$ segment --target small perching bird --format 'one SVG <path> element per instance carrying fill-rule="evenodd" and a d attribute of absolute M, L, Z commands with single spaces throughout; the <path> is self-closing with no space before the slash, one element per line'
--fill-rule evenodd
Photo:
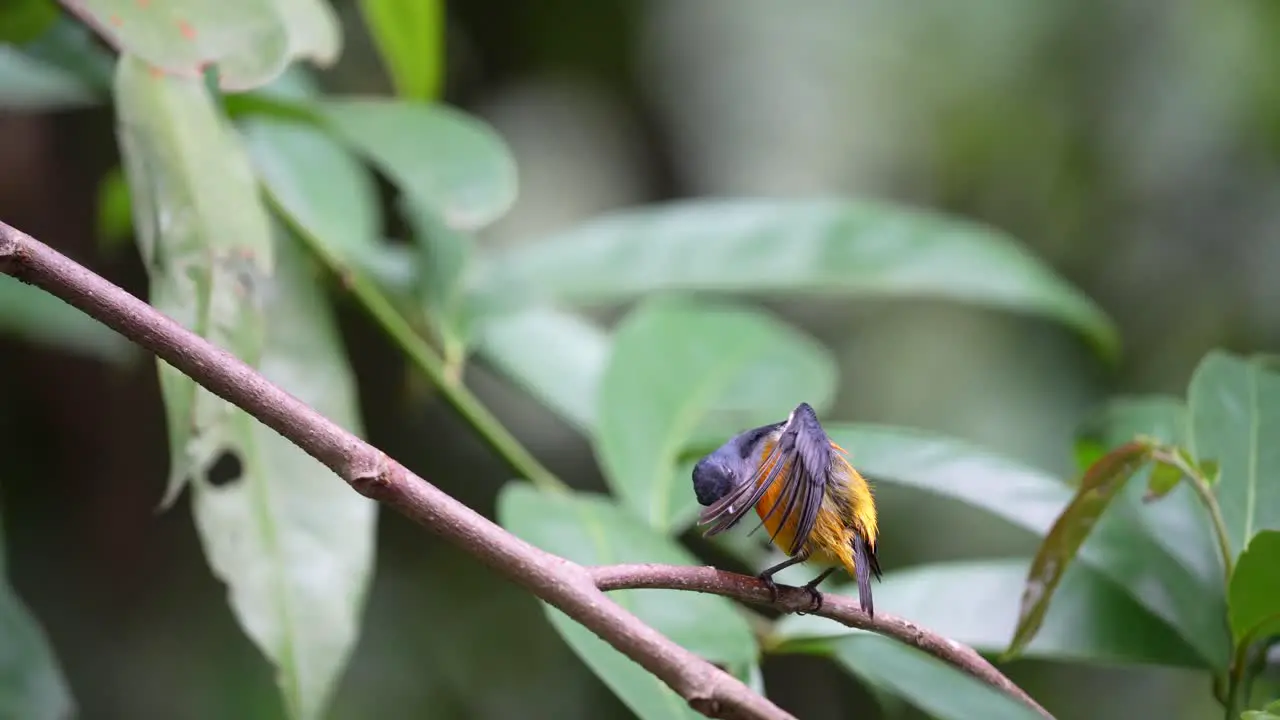
<path fill-rule="evenodd" d="M 732 528 L 753 508 L 775 544 L 790 557 L 760 573 L 759 578 L 767 584 L 776 600 L 778 589 L 771 576 L 788 566 L 809 561 L 829 567 L 803 587 L 814 596 L 815 610 L 821 607 L 821 595 L 815 588 L 841 566 L 857 581 L 860 606 L 868 615 L 874 615 L 871 587 L 872 574 L 879 580 L 881 573 L 876 555 L 877 515 L 872 491 L 866 480 L 845 459 L 846 452 L 827 436 L 810 404 L 800 403 L 785 422 L 758 427 L 736 435 L 696 464 L 691 477 L 698 500 L 706 509 L 700 514 L 700 524 L 711 525 L 705 534 L 710 537 Z"/>

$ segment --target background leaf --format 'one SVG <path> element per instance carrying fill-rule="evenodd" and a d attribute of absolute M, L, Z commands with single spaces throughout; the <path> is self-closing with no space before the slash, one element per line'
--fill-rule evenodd
<path fill-rule="evenodd" d="M 1064 575 L 1041 627 L 1023 652 L 1023 656 L 1086 663 L 1121 664 L 1140 663 L 1198 668 L 1204 663 L 1169 626 L 1144 609 L 1120 587 L 1087 564 L 1075 564 Z M 875 589 L 877 606 L 985 654 L 1003 653 L 1016 626 L 1019 611 L 1018 602 L 1031 561 L 1023 559 L 995 559 L 929 564 L 886 573 Z M 854 631 L 829 619 L 810 615 L 787 615 L 775 625 L 774 637 L 810 645 L 814 639 L 840 638 Z M 825 590 L 855 597 L 856 586 L 846 581 Z"/>
<path fill-rule="evenodd" d="M 8 582 L 4 527 L 0 522 L 0 638 L 5 639 L 0 644 L 0 717 L 36 720 L 62 720 L 75 714 L 75 705 L 50 643 L 39 623 Z"/>
<path fill-rule="evenodd" d="M 61 14 L 57 5 L 53 0 L 5 0 L 0 6 L 0 43 L 21 44 L 31 41 L 43 34 L 56 22 Z"/>
<path fill-rule="evenodd" d="M 1225 612 L 1225 589 L 1222 582 L 1223 571 L 1207 512 L 1191 488 L 1182 483 L 1158 502 L 1144 503 L 1145 484 L 1149 482 L 1152 468 L 1144 468 L 1139 470 L 1113 503 L 1113 509 L 1099 521 L 1101 525 L 1136 526 L 1191 572 L 1207 610 Z M 1142 435 L 1150 436 L 1167 445 L 1181 446 L 1189 443 L 1190 426 L 1186 403 L 1181 399 L 1165 396 L 1119 397 L 1108 402 L 1085 429 L 1110 449 Z"/>
<path fill-rule="evenodd" d="M 476 230 L 494 221 L 508 210 L 516 197 L 517 178 L 514 160 L 503 140 L 489 127 L 474 117 L 444 106 L 398 101 L 354 99 L 325 101 L 317 107 L 328 126 L 396 183 L 400 190 L 421 207 L 437 214 L 453 229 Z"/>
<path fill-rule="evenodd" d="M 852 464 L 875 482 L 888 482 L 947 497 L 983 509 L 1043 538 L 1072 497 L 1071 488 L 1051 475 L 975 447 L 967 443 L 912 430 L 878 426 L 829 424 L 826 428 L 833 439 L 849 451 Z M 1199 590 L 1197 576 L 1140 529 L 1132 524 L 1101 522 L 1081 548 L 1078 557 L 1125 590 L 1148 611 L 1171 625 L 1202 656 L 1209 667 L 1220 667 L 1229 655 L 1229 639 L 1221 623 L 1221 616 L 1206 611 L 1206 596 Z"/>
<path fill-rule="evenodd" d="M 823 647 L 839 665 L 872 686 L 896 695 L 939 720 L 1028 720 L 1042 716 L 1015 700 L 933 657 L 897 641 L 870 633 L 860 631 Z"/>
<path fill-rule="evenodd" d="M 460 362 L 470 340 L 471 309 L 463 292 L 463 282 L 470 265 L 474 243 L 473 238 L 448 226 L 438 215 L 405 197 L 401 197 L 401 212 L 413 230 L 413 238 L 418 247 L 419 269 L 418 297 L 424 311 L 445 350 L 446 361 L 452 364 Z"/>
<path fill-rule="evenodd" d="M 6 275 L 0 275 L 0 333 L 86 356 L 114 363 L 125 364 L 139 357 L 137 348 L 112 330 L 48 293 Z"/>
<path fill-rule="evenodd" d="M 115 47 L 169 73 L 189 78 L 200 78 L 206 66 L 217 65 L 220 88 L 228 90 L 243 90 L 263 85 L 278 76 L 293 57 L 307 57 L 325 64 L 333 60 L 338 53 L 336 22 L 330 6 L 320 0 L 171 0 L 167 2 L 139 2 L 135 0 L 66 0 L 65 6 L 94 27 Z"/>
<path fill-rule="evenodd" d="M 475 340 L 478 349 L 496 368 L 580 432 L 590 435 L 596 424 L 599 384 L 611 351 L 612 336 L 579 315 L 544 305 L 532 305 L 521 309 L 488 316 L 477 328 Z"/>
<path fill-rule="evenodd" d="M 382 226 L 381 208 L 373 178 L 369 170 L 342 145 L 330 137 L 321 129 L 302 122 L 255 116 L 241 123 L 243 135 L 257 173 L 272 198 L 290 219 L 338 258 L 352 264 L 377 250 Z"/>
<path fill-rule="evenodd" d="M 1229 619 L 1232 632 L 1236 644 L 1254 641 L 1280 633 L 1280 531 L 1268 530 L 1256 534 L 1240 557 L 1232 575 L 1229 588 Z"/>
<path fill-rule="evenodd" d="M 34 40 L 18 45 L 0 44 L 0 107 L 27 111 L 81 108 L 105 103 L 111 88 L 114 58 L 98 45 L 96 39 L 84 25 L 68 17 L 61 17 Z"/>
<path fill-rule="evenodd" d="M 1220 351 L 1207 354 L 1194 373 L 1188 391 L 1194 454 L 1199 461 L 1216 460 L 1220 466 L 1220 480 L 1215 489 L 1233 555 L 1239 555 L 1257 531 L 1280 528 L 1280 445 L 1270 440 L 1280 435 L 1280 375 L 1269 369 L 1262 359 L 1245 359 Z"/>
<path fill-rule="evenodd" d="M 698 504 L 687 479 L 675 477 L 677 456 L 687 438 L 718 399 L 729 396 L 746 381 L 763 383 L 769 392 L 749 392 L 755 406 L 742 408 L 743 426 L 783 420 L 803 400 L 821 408 L 834 394 L 836 371 L 826 349 L 797 330 L 765 314 L 733 306 L 699 303 L 683 298 L 656 298 L 640 303 L 620 325 L 599 390 L 595 447 L 607 480 L 624 504 L 658 531 L 669 531 L 693 519 Z M 764 365 L 769 377 L 743 376 Z"/>
<path fill-rule="evenodd" d="M 1064 572 L 1070 565 L 1092 530 L 1113 499 L 1137 469 L 1150 461 L 1152 449 L 1149 445 L 1136 441 L 1122 445 L 1105 455 L 1086 472 L 1074 496 L 1045 536 L 1032 563 L 1022 595 L 1018 626 L 1006 654 L 1015 655 L 1028 643 L 1038 630 Z"/>
<path fill-rule="evenodd" d="M 489 289 L 515 285 L 571 303 L 603 303 L 628 299 L 660 289 L 705 290 L 744 293 L 828 294 L 849 297 L 915 297 L 938 298 L 1045 316 L 1065 323 L 1085 333 L 1106 355 L 1115 355 L 1118 343 L 1116 331 L 1103 312 L 1004 233 L 969 222 L 889 204 L 866 201 L 733 199 L 686 201 L 610 214 L 558 235 L 492 256 L 478 287 Z"/>
<path fill-rule="evenodd" d="M 359 6 L 370 34 L 373 38 L 398 94 L 403 97 L 419 100 L 433 100 L 438 95 L 444 72 L 444 9 L 440 0 L 360 0 Z"/>
<path fill-rule="evenodd" d="M 277 678 L 292 718 L 321 718 L 358 636 L 365 596 L 373 569 L 376 504 L 351 490 L 327 468 L 269 428 L 237 410 L 234 420 L 235 434 L 226 450 L 238 455 L 244 474 L 226 485 L 215 485 L 206 480 L 194 484 L 193 513 L 212 569 L 229 585 L 231 606 L 246 632 L 278 668 Z M 283 240 L 277 249 L 279 261 L 266 308 L 268 333 L 259 369 L 264 376 L 332 420 L 359 434 L 360 430 L 353 380 L 327 300 L 300 248 Z"/>
<path fill-rule="evenodd" d="M 648 562 L 694 565 L 699 561 L 675 542 L 659 534 L 602 495 L 540 492 L 524 482 L 512 482 L 505 485 L 498 499 L 498 515 L 503 526 L 521 538 L 541 548 L 585 565 Z M 611 598 L 648 624 L 691 651 L 728 668 L 744 681 L 750 676 L 757 650 L 751 630 L 732 602 L 716 596 L 670 590 L 630 590 L 610 593 Z M 551 607 L 544 605 L 555 627 L 584 662 L 641 718 L 701 717 L 663 683 L 589 631 Z"/>
<path fill-rule="evenodd" d="M 1241 720 L 1275 720 L 1280 719 L 1280 700 L 1268 704 L 1268 705 L 1261 710 L 1256 710 L 1246 711 L 1241 715 Z"/>

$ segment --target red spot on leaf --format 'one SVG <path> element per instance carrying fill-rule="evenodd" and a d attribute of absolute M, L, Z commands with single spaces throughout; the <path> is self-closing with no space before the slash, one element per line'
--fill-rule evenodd
<path fill-rule="evenodd" d="M 196 36 L 196 29 L 190 24 L 183 20 L 178 20 L 178 27 L 181 34 L 188 40 L 194 40 Z"/>
<path fill-rule="evenodd" d="M 121 26 L 123 22 L 119 15 L 112 15 L 109 19 L 110 24 L 116 27 Z"/>
<path fill-rule="evenodd" d="M 150 4 L 151 0 L 135 0 L 139 8 L 146 9 Z"/>
<path fill-rule="evenodd" d="M 164 77 L 164 71 L 154 66 L 149 66 L 148 68 L 150 75 L 154 78 L 158 79 Z"/>

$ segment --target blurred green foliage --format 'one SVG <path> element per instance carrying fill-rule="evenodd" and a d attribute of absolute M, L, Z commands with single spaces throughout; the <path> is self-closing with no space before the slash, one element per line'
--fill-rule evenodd
<path fill-rule="evenodd" d="M 29 114 L 113 103 L 121 171 L 109 170 L 82 212 L 105 240 L 134 234 L 152 303 L 332 417 L 410 461 L 436 467 L 440 484 L 532 543 L 580 562 L 712 562 L 753 572 L 773 562 L 773 551 L 743 538 L 693 538 L 689 462 L 741 428 L 782 418 L 799 401 L 811 402 L 880 494 L 886 567 L 879 606 L 995 656 L 1010 648 L 1051 667 L 1006 666 L 1060 717 L 1215 716 L 1263 718 L 1280 687 L 1266 658 L 1277 629 L 1280 452 L 1273 444 L 1280 378 L 1269 359 L 1207 349 L 1280 340 L 1273 233 L 1280 103 L 1270 81 L 1279 13 L 1265 5 L 1100 5 L 814 3 L 805 13 L 766 2 L 523 5 L 303 0 L 84 1 L 72 17 L 45 0 L 11 0 L 0 14 L 0 105 Z M 210 582 L 173 595 L 172 618 L 137 611 L 124 644 L 104 644 L 84 629 L 96 615 L 60 591 L 69 568 L 36 560 L 15 578 L 45 589 L 31 611 L 0 582 L 0 657 L 0 716 L 124 715 L 345 717 L 680 716 L 690 712 L 664 685 L 549 606 L 540 617 L 525 597 L 419 533 L 376 532 L 374 508 L 280 438 L 160 363 L 172 500 L 190 482 L 194 535 L 228 602 Z M 728 669 L 800 716 L 1028 717 L 1026 708 L 914 649 L 814 617 L 769 618 L 719 598 L 671 591 L 625 591 L 615 599 L 677 641 Z M 128 360 L 134 352 L 118 338 L 42 292 L 0 276 L 0 331 L 99 359 Z M 1186 397 L 1121 397 L 1087 419 L 1117 361 L 1124 389 L 1169 391 L 1192 374 Z M 112 697 L 92 672 L 91 654 L 117 658 L 129 698 Z M 403 362 L 425 378 L 449 410 L 388 383 Z M 590 83 L 519 83 L 568 65 L 615 89 L 592 94 Z M 638 160 L 636 125 L 661 124 L 665 156 Z M 437 100 L 456 83 L 489 91 L 468 113 Z M 188 627 L 208 661 L 181 666 L 172 627 Z M 42 517 L 29 523 L 17 556 L 47 557 Z M 786 672 L 801 654 L 827 659 L 845 675 Z M 42 412 L 26 394 L 0 408 L 15 426 Z M 45 472 L 15 454 L 3 489 Z M 609 92 L 629 93 L 648 109 L 623 122 Z M 355 386 L 361 356 L 378 342 L 388 351 Z M 1068 483 L 1074 429 L 1088 471 Z M 149 510 L 162 495 L 154 482 L 130 501 Z M 1126 671 L 1144 674 L 1139 696 L 1123 697 Z M 55 505 L 49 519 L 109 513 Z M 666 173 L 665 194 L 635 189 Z M 151 583 L 140 607 L 169 597 Z M 342 335 L 333 318 L 359 307 Z M 1103 689 L 1082 694 L 1067 672 Z M 333 68 L 319 80 L 302 61 Z"/>

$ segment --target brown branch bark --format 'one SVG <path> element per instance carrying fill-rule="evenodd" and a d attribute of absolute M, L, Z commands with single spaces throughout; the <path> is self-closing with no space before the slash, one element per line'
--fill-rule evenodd
<path fill-rule="evenodd" d="M 598 566 L 588 568 L 598 588 L 604 591 L 631 589 L 677 589 L 718 595 L 753 604 L 773 607 L 785 612 L 810 612 L 813 598 L 802 588 L 780 586 L 777 601 L 772 602 L 767 586 L 757 578 L 705 566 L 694 567 L 653 564 Z M 854 600 L 843 596 L 824 593 L 821 608 L 812 614 L 833 620 L 849 627 L 866 630 L 896 639 L 934 656 L 986 684 L 1000 690 L 1051 720 L 1053 716 L 973 649 L 937 634 L 901 618 L 879 612 L 872 618 L 862 611 Z"/>
<path fill-rule="evenodd" d="M 215 394 L 236 405 L 326 465 L 361 494 L 389 506 L 474 555 L 586 627 L 667 684 L 699 712 L 712 718 L 793 719 L 790 715 L 734 678 L 677 644 L 614 603 L 597 588 L 587 568 L 541 550 L 512 535 L 267 380 L 229 352 L 219 349 L 128 293 L 24 233 L 0 221 L 0 272 L 44 289 L 149 350 Z"/>
<path fill-rule="evenodd" d="M 0 272 L 44 289 L 149 350 L 220 397 L 236 405 L 326 465 L 359 493 L 390 507 L 461 547 L 586 627 L 667 684 L 702 715 L 725 718 L 789 718 L 793 717 L 726 673 L 678 645 L 608 599 L 604 591 L 631 588 L 668 588 L 718 594 L 757 604 L 770 604 L 768 590 L 756 579 L 711 568 L 635 565 L 588 568 L 527 544 L 437 488 L 267 380 L 230 353 L 217 348 L 142 301 L 24 233 L 0 221 Z M 826 594 L 821 616 L 900 639 L 954 665 L 1027 704 L 1048 719 L 1050 715 L 974 651 L 893 616 L 866 617 L 846 598 Z M 784 587 L 774 607 L 791 612 L 810 608 L 806 591 Z"/>

